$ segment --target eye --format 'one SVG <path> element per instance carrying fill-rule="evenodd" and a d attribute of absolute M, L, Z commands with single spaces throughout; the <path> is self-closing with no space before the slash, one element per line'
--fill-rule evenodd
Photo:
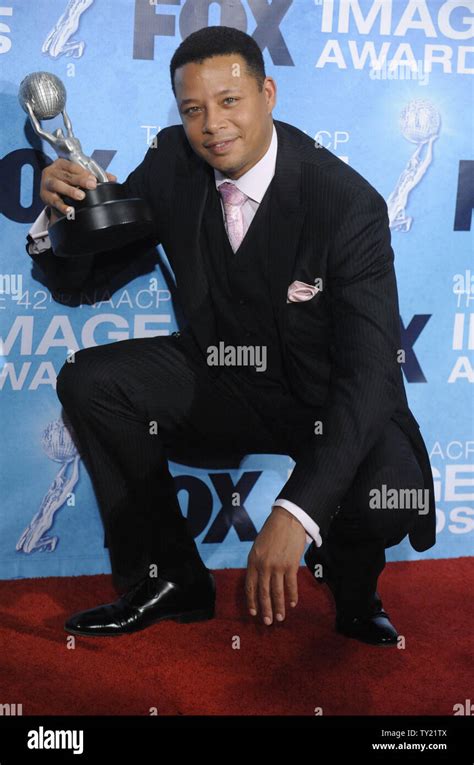
<path fill-rule="evenodd" d="M 185 110 L 184 114 L 187 114 L 185 115 L 192 113 L 192 110 L 195 109 L 199 109 L 199 107 L 194 106 Z M 235 97 L 227 97 L 224 99 L 224 103 L 226 101 L 236 101 L 239 99 Z"/>

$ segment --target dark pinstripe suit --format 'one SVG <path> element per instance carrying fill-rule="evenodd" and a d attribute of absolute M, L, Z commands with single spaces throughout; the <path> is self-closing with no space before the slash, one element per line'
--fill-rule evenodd
<path fill-rule="evenodd" d="M 401 346 L 398 301 L 386 204 L 380 194 L 359 174 L 324 148 L 315 148 L 312 140 L 293 126 L 275 120 L 278 137 L 278 151 L 272 200 L 270 249 L 274 256 L 269 287 L 273 302 L 284 368 L 296 401 L 309 400 L 322 414 L 323 434 L 304 440 L 304 448 L 291 449 L 297 461 L 292 474 L 279 494 L 304 508 L 319 525 L 324 539 L 341 524 L 342 510 L 332 524 L 338 506 L 346 506 L 362 466 L 373 465 L 376 452 L 387 461 L 391 453 L 387 432 L 400 441 L 386 470 L 398 470 L 391 484 L 403 487 L 423 485 L 430 493 L 429 513 L 411 513 L 409 520 L 394 524 L 399 531 L 382 534 L 385 544 L 409 532 L 411 544 L 416 550 L 426 550 L 435 543 L 434 491 L 430 464 L 418 424 L 408 407 L 397 353 Z M 205 199 L 205 175 L 210 169 L 190 148 L 181 125 L 160 130 L 157 148 L 149 149 L 142 163 L 126 179 L 130 192 L 148 198 L 155 214 L 155 241 L 162 243 L 176 277 L 181 307 L 197 344 L 204 356 L 209 345 L 218 345 L 208 281 L 200 258 L 198 233 Z M 130 249 L 64 263 L 45 254 L 33 256 L 49 278 L 52 287 L 73 289 L 108 283 L 131 258 Z M 132 347 L 119 342 L 120 351 L 109 346 L 77 353 L 89 362 L 93 354 L 101 369 L 111 353 L 116 356 L 115 380 L 123 363 L 124 389 L 130 388 Z M 297 279 L 312 284 L 316 278 L 322 279 L 324 289 L 308 302 L 286 304 L 288 284 Z M 65 402 L 79 382 L 69 365 L 58 376 L 58 395 Z M 133 402 L 149 415 L 150 401 L 140 385 L 140 399 Z M 152 337 L 147 348 L 164 348 L 165 344 Z M 175 369 L 182 369 L 183 359 L 174 358 Z M 366 489 L 372 485 L 367 472 L 363 481 Z M 213 368 L 205 368 L 206 378 L 213 374 Z M 404 477 L 403 465 L 407 468 L 407 484 Z M 156 378 L 149 374 L 150 387 Z"/>

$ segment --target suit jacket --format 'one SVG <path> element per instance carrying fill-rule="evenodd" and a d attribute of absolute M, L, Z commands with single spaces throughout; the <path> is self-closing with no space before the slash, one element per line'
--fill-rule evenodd
<path fill-rule="evenodd" d="M 358 467 L 377 440 L 389 419 L 395 420 L 410 439 L 429 491 L 429 511 L 418 515 L 409 537 L 415 550 L 424 551 L 435 544 L 435 505 L 433 479 L 429 458 L 417 421 L 408 407 L 398 355 L 401 348 L 399 306 L 386 203 L 381 195 L 356 171 L 294 126 L 274 119 L 279 143 L 272 192 L 270 239 L 271 267 L 269 288 L 274 308 L 284 367 L 291 389 L 323 408 L 323 435 L 316 435 L 295 466 L 280 494 L 301 507 L 323 528 L 329 521 L 336 506 L 350 487 Z M 161 243 L 175 275 L 181 308 L 203 353 L 218 341 L 209 288 L 199 245 L 199 232 L 211 168 L 191 148 L 181 124 L 162 129 L 141 163 L 124 181 L 130 194 L 146 198 L 154 211 L 154 244 Z M 151 241 L 143 241 L 133 247 L 83 258 L 59 259 L 49 252 L 31 256 L 46 273 L 52 287 L 72 291 L 107 283 L 128 264 L 148 251 Z M 296 279 L 311 284 L 321 278 L 322 290 L 306 302 L 286 303 L 288 286 Z"/>

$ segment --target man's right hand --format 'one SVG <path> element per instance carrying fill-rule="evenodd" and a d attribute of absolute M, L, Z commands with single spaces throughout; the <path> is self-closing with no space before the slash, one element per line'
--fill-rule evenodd
<path fill-rule="evenodd" d="M 56 222 L 61 215 L 66 215 L 70 207 L 62 200 L 62 195 L 68 196 L 72 199 L 84 199 L 84 189 L 91 189 L 96 187 L 97 179 L 92 173 L 78 164 L 63 158 L 59 158 L 42 171 L 40 194 L 42 201 L 51 208 L 50 225 Z M 116 176 L 107 172 L 107 176 L 110 181 L 117 181 Z"/>

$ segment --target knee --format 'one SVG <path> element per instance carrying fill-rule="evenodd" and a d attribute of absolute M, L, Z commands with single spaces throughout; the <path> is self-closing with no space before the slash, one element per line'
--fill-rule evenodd
<path fill-rule="evenodd" d="M 394 528 L 407 528 L 418 512 L 422 512 L 427 498 L 422 473 L 417 463 L 411 463 L 405 467 L 387 465 L 379 469 L 366 483 L 358 498 L 363 510 L 365 522 L 369 529 L 374 533 L 379 533 L 381 529 Z"/>
<path fill-rule="evenodd" d="M 379 498 L 385 498 L 385 504 L 400 507 L 407 504 L 410 497 L 414 500 L 418 491 L 424 489 L 424 481 L 422 472 L 414 456 L 410 460 L 402 463 L 382 466 L 374 473 L 366 483 L 366 490 L 369 500 L 372 500 L 372 505 L 376 504 Z"/>
<path fill-rule="evenodd" d="M 72 400 L 77 404 L 81 399 L 88 399 L 95 380 L 95 365 L 92 361 L 90 351 L 97 350 L 94 348 L 88 348 L 77 351 L 70 360 L 65 362 L 59 372 L 56 379 L 56 393 L 61 403 L 65 405 Z"/>
<path fill-rule="evenodd" d="M 423 475 L 416 459 L 414 455 L 410 453 L 409 458 L 401 459 L 392 459 L 392 463 L 385 462 L 376 469 L 372 471 L 372 474 L 369 479 L 373 486 L 390 485 L 396 488 L 400 488 L 412 486 L 417 487 L 423 485 Z"/>

